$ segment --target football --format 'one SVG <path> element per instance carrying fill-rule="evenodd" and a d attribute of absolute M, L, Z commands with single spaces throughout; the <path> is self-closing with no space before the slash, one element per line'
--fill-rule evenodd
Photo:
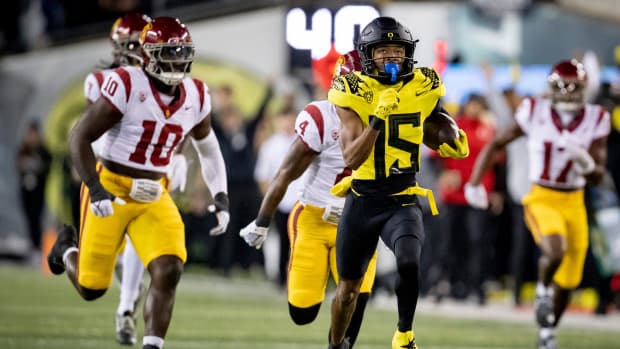
<path fill-rule="evenodd" d="M 454 148 L 455 146 L 454 141 L 458 136 L 458 126 L 452 117 L 445 113 L 441 112 L 435 114 L 424 121 L 423 128 L 423 143 L 430 148 L 434 150 L 438 149 L 440 144 L 447 143 Z"/>

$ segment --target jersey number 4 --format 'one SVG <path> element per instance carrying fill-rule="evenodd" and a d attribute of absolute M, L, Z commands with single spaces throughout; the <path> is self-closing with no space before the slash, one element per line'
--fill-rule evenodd
<path fill-rule="evenodd" d="M 159 135 L 157 143 L 153 144 L 154 149 L 150 156 L 151 163 L 155 166 L 164 166 L 168 164 L 173 150 L 180 141 L 183 134 L 183 130 L 181 126 L 176 124 L 164 124 Z M 146 154 L 149 145 L 151 145 L 157 124 L 155 121 L 143 120 L 143 127 L 144 129 L 141 138 L 132 154 L 130 155 L 129 160 L 140 164 L 145 164 L 147 159 Z M 168 151 L 164 152 L 164 148 L 171 134 L 173 137 L 173 141 Z"/>

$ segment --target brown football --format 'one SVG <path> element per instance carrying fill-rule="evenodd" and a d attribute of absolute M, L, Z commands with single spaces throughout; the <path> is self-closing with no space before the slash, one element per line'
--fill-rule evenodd
<path fill-rule="evenodd" d="M 445 113 L 440 112 L 432 115 L 425 120 L 423 126 L 423 143 L 430 148 L 437 151 L 439 145 L 447 142 L 450 146 L 455 147 L 454 141 L 458 136 L 458 126 L 452 117 Z"/>

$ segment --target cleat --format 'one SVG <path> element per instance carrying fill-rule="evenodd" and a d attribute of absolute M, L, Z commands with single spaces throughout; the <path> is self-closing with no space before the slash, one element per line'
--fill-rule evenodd
<path fill-rule="evenodd" d="M 129 312 L 125 312 L 124 314 L 116 314 L 116 338 L 118 343 L 122 345 L 133 345 L 137 342 L 136 333 L 136 321 L 133 315 Z"/>
<path fill-rule="evenodd" d="M 161 349 L 157 347 L 158 346 L 148 344 L 144 344 L 146 345 L 143 345 L 143 349 Z"/>
<path fill-rule="evenodd" d="M 556 349 L 558 348 L 556 344 L 555 338 L 553 334 L 552 334 L 545 337 L 539 336 L 537 349 Z"/>
<path fill-rule="evenodd" d="M 536 316 L 536 320 L 540 327 L 546 328 L 553 327 L 555 320 L 553 309 L 553 301 L 551 295 L 537 295 L 535 301 Z"/>
<path fill-rule="evenodd" d="M 414 335 L 412 330 L 405 332 L 401 332 L 397 329 L 393 337 L 392 342 L 392 349 L 419 349 L 416 345 Z"/>
<path fill-rule="evenodd" d="M 77 233 L 74 227 L 70 225 L 63 225 L 58 234 L 58 236 L 47 258 L 49 268 L 52 273 L 56 275 L 62 274 L 65 270 L 63 259 L 63 255 L 68 248 L 78 246 Z"/>

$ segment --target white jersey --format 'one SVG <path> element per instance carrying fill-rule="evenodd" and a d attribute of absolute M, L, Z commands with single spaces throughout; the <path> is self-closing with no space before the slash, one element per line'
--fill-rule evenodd
<path fill-rule="evenodd" d="M 319 154 L 310 165 L 304 176 L 304 185 L 300 199 L 301 203 L 322 207 L 329 205 L 342 207 L 344 203 L 344 198 L 334 196 L 330 192 L 331 187 L 347 175 L 351 175 L 351 170 L 346 168 L 339 143 L 340 120 L 336 112 L 335 106 L 326 100 L 309 103 L 297 116 L 295 127 L 296 133 L 309 148 Z"/>
<path fill-rule="evenodd" d="M 88 102 L 92 104 L 96 102 L 101 95 L 100 91 L 104 81 L 107 76 L 115 70 L 113 69 L 105 69 L 92 72 L 85 78 L 84 85 L 84 95 Z M 105 135 L 103 135 L 90 144 L 96 156 L 100 156 L 103 149 Z"/>
<path fill-rule="evenodd" d="M 529 154 L 529 179 L 533 182 L 543 185 L 561 189 L 574 189 L 583 188 L 586 183 L 584 176 L 578 173 L 575 169 L 567 151 L 556 145 L 564 129 L 571 133 L 571 138 L 578 141 L 581 147 L 588 149 L 594 140 L 607 136 L 610 131 L 610 120 L 609 113 L 599 105 L 586 104 L 583 110 L 574 117 L 568 124 L 563 126 L 562 119 L 559 113 L 553 108 L 550 100 L 539 98 L 534 99 L 526 98 L 518 108 L 515 117 L 520 127 L 528 137 L 527 146 Z"/>
<path fill-rule="evenodd" d="M 164 103 L 160 94 L 149 80 L 145 72 L 140 67 L 126 67 L 117 69 L 107 77 L 101 89 L 101 95 L 123 115 L 122 119 L 105 133 L 105 145 L 100 157 L 137 169 L 166 173 L 171 156 L 176 146 L 194 126 L 200 123 L 211 112 L 211 102 L 207 86 L 201 81 L 187 77 L 177 86 L 180 96 L 169 105 Z"/>

